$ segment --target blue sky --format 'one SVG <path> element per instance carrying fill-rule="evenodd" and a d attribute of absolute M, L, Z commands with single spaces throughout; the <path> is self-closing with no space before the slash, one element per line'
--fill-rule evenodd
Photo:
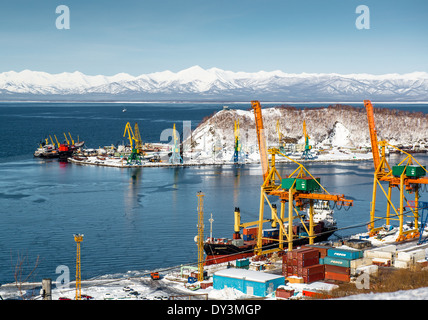
<path fill-rule="evenodd" d="M 92 75 L 98 74 L 111 75 L 122 72 L 134 75 L 166 70 L 177 71 L 196 65 L 206 68 L 217 67 L 225 70 L 250 72 L 280 70 L 291 73 L 368 73 L 377 74 L 422 71 L 428 72 L 428 0 L 389 1 L 385 0 L 230 0 L 226 1 L 186 0 L 125 0 L 121 1 L 97 0 L 16 0 L 0 2 L 0 72 L 27 69 L 52 73 L 80 71 Z M 54 12 L 58 5 L 67 5 L 70 10 L 70 30 L 58 30 L 54 24 L 59 15 Z M 355 22 L 359 15 L 355 11 L 358 5 L 367 5 L 370 10 L 370 30 L 356 29 Z"/>

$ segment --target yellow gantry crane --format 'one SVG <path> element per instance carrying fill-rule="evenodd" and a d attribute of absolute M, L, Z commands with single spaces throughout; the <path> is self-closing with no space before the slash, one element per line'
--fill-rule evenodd
<path fill-rule="evenodd" d="M 204 249 L 204 214 L 203 209 L 204 195 L 200 190 L 197 194 L 198 200 L 198 236 L 197 240 L 198 250 L 198 281 L 203 281 L 204 265 L 204 255 L 203 257 Z"/>
<path fill-rule="evenodd" d="M 128 138 L 131 150 L 131 154 L 128 159 L 128 164 L 133 163 L 137 163 L 138 165 L 141 161 L 140 153 L 141 154 L 143 154 L 143 146 L 139 128 L 137 123 L 135 123 L 134 130 L 132 128 L 129 122 L 127 122 L 123 136 L 125 138 L 128 134 Z"/>
<path fill-rule="evenodd" d="M 239 163 L 243 161 L 242 150 L 242 148 L 240 136 L 240 132 L 239 119 L 238 119 L 234 121 L 234 151 L 233 160 L 235 164 Z"/>
<path fill-rule="evenodd" d="M 339 205 L 348 207 L 353 205 L 353 201 L 345 198 L 344 195 L 335 195 L 328 193 L 326 189 L 320 184 L 320 179 L 315 177 L 301 164 L 285 155 L 276 148 L 271 148 L 267 151 L 262 115 L 262 109 L 259 101 L 251 101 L 252 107 L 254 111 L 257 134 L 262 167 L 263 179 L 263 183 L 261 186 L 259 216 L 259 220 L 245 225 L 258 225 L 257 245 L 254 252 L 259 255 L 271 252 L 283 250 L 283 244 L 288 242 L 288 250 L 293 250 L 293 242 L 297 235 L 293 234 L 293 219 L 300 219 L 309 237 L 309 243 L 313 243 L 316 236 L 314 230 L 315 225 L 313 220 L 314 210 L 314 201 L 319 200 L 328 201 L 332 201 Z M 273 227 L 279 226 L 279 247 L 267 250 L 263 249 L 263 240 L 273 240 L 263 238 L 262 230 L 263 225 L 266 221 L 270 221 Z M 275 163 L 275 158 L 277 154 L 284 157 L 298 165 L 298 166 L 290 175 L 283 179 L 276 168 Z M 307 228 L 302 216 L 297 209 L 302 210 L 309 205 L 309 228 Z M 268 196 L 275 196 L 280 199 L 281 205 L 279 215 L 275 204 L 271 203 Z M 270 219 L 264 219 L 264 211 L 265 203 L 268 204 L 271 210 L 271 215 Z M 285 217 L 286 202 L 288 202 L 288 218 Z M 268 157 L 268 152 L 271 156 L 270 163 Z M 288 229 L 285 228 L 285 223 L 288 223 Z M 235 224 L 235 232 L 237 227 Z"/>
<path fill-rule="evenodd" d="M 378 141 L 374 118 L 374 111 L 373 106 L 370 100 L 364 100 L 364 105 L 366 109 L 369 130 L 372 149 L 374 168 L 374 177 L 372 199 L 370 211 L 370 222 L 368 226 L 371 236 L 376 234 L 382 227 L 375 227 L 374 221 L 378 219 L 383 220 L 384 218 L 388 226 L 391 220 L 399 220 L 399 234 L 396 241 L 400 241 L 411 238 L 415 238 L 420 235 L 418 230 L 419 224 L 418 220 L 419 216 L 418 208 L 420 184 L 428 184 L 428 179 L 424 177 L 427 172 L 426 168 L 408 153 L 388 143 L 386 140 Z M 377 192 L 378 187 L 382 190 L 387 200 L 386 217 L 376 217 L 375 215 Z M 406 157 L 396 165 L 391 167 L 386 158 L 386 149 L 388 146 L 397 150 Z M 414 228 L 409 230 L 404 231 L 404 217 L 408 216 L 414 219 Z M 399 207 L 397 210 L 392 201 L 392 192 L 393 188 L 397 188 L 399 192 Z M 414 193 L 414 200 L 408 200 L 405 193 Z M 388 182 L 388 192 L 384 188 L 381 182 Z M 410 214 L 406 214 L 404 210 L 405 205 L 410 208 Z M 394 210 L 395 214 L 391 214 L 391 208 Z"/>
<path fill-rule="evenodd" d="M 74 239 L 77 245 L 76 258 L 76 287 L 75 300 L 81 300 L 81 265 L 80 248 L 80 244 L 83 240 L 83 234 L 74 234 Z"/>
<path fill-rule="evenodd" d="M 142 141 L 139 129 L 137 123 L 135 123 L 134 130 L 132 128 L 129 122 L 127 122 L 123 136 L 123 137 L 127 137 L 125 136 L 128 135 L 128 138 L 131 149 L 136 149 L 138 153 L 142 152 Z M 135 146 L 134 144 L 135 141 Z"/>

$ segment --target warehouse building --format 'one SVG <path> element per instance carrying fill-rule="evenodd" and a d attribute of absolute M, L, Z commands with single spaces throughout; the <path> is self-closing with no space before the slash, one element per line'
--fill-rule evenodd
<path fill-rule="evenodd" d="M 285 276 L 277 275 L 256 271 L 230 268 L 231 269 L 226 269 L 215 272 L 213 276 L 213 288 L 219 290 L 226 288 L 233 288 L 249 295 L 264 297 L 275 291 L 278 286 L 285 284 Z"/>

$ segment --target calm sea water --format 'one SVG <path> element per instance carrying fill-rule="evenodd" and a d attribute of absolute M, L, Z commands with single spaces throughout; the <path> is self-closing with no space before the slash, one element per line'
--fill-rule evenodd
<path fill-rule="evenodd" d="M 181 168 L 157 168 L 125 169 L 83 166 L 34 159 L 32 155 L 39 141 L 49 134 L 56 134 L 59 140 L 63 132 L 70 132 L 75 140 L 85 140 L 89 148 L 114 144 L 123 140 L 123 133 L 126 122 L 138 122 L 143 140 L 149 142 L 159 142 L 160 132 L 176 123 L 180 132 L 183 121 L 192 121 L 193 129 L 205 117 L 222 108 L 222 104 L 154 104 L 2 103 L 0 110 L 0 283 L 14 282 L 14 270 L 18 257 L 25 258 L 24 269 L 29 271 L 39 256 L 39 265 L 31 280 L 38 281 L 45 277 L 57 278 L 56 268 L 61 265 L 68 266 L 74 280 L 76 245 L 73 238 L 74 233 L 84 233 L 82 248 L 82 279 L 109 274 L 168 267 L 197 262 L 197 248 L 194 238 L 197 233 L 197 191 L 204 191 L 205 235 L 209 234 L 211 213 L 214 220 L 212 227 L 214 236 L 231 237 L 233 230 L 233 213 L 235 206 L 240 208 L 243 222 L 257 220 L 261 177 L 258 165 L 232 166 L 208 166 Z M 321 177 L 321 181 L 330 193 L 344 194 L 354 200 L 354 207 L 347 211 L 337 211 L 336 217 L 340 227 L 368 221 L 372 183 L 372 162 L 339 162 L 326 164 L 310 164 L 306 166 L 313 174 Z M 426 105 L 409 106 L 397 105 L 392 107 L 425 112 Z M 295 165 L 280 165 L 280 172 L 286 174 L 295 169 Z M 232 108 L 249 109 L 249 104 L 229 104 Z M 344 235 L 366 229 L 360 228 L 337 233 Z M 428 156 L 416 156 L 425 164 Z M 124 106 L 129 111 L 122 113 Z"/>

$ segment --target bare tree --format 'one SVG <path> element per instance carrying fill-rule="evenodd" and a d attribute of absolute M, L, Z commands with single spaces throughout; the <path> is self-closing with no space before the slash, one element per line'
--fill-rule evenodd
<path fill-rule="evenodd" d="M 18 252 L 17 255 L 16 262 L 14 262 L 11 253 L 11 263 L 14 268 L 14 273 L 15 285 L 19 291 L 21 298 L 24 299 L 24 294 L 22 288 L 24 283 L 28 281 L 34 273 L 38 266 L 39 262 L 39 256 L 37 256 L 36 260 L 33 267 L 29 265 L 28 257 Z"/>

